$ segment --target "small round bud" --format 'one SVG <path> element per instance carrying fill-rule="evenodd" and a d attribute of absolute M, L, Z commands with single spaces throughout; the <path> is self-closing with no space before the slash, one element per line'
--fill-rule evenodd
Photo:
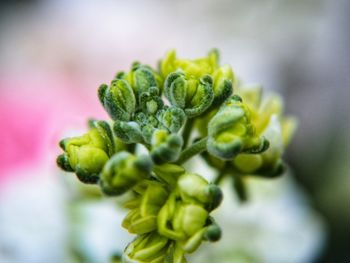
<path fill-rule="evenodd" d="M 207 188 L 207 190 L 210 202 L 209 203 L 208 210 L 211 211 L 218 207 L 221 203 L 223 199 L 223 195 L 222 191 L 217 185 L 213 184 L 209 184 Z"/>
<path fill-rule="evenodd" d="M 215 224 L 212 225 L 208 226 L 204 235 L 204 238 L 209 241 L 211 242 L 215 242 L 221 239 L 222 232 L 219 226 Z"/>

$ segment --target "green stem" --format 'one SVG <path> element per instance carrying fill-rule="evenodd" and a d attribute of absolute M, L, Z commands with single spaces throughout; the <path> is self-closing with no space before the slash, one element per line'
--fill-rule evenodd
<path fill-rule="evenodd" d="M 183 132 L 182 137 L 183 135 L 183 149 L 185 149 L 187 147 L 190 137 L 195 120 L 193 119 L 187 119 Z"/>
<path fill-rule="evenodd" d="M 241 175 L 236 173 L 233 173 L 233 186 L 235 190 L 240 201 L 240 202 L 244 203 L 244 202 L 248 201 L 248 196 L 246 186 L 244 181 Z"/>
<path fill-rule="evenodd" d="M 178 164 L 182 164 L 194 156 L 206 150 L 206 147 L 208 138 L 206 137 L 205 137 L 194 143 L 189 147 L 183 151 L 182 152 L 180 155 L 180 156 L 176 163 Z"/>
<path fill-rule="evenodd" d="M 217 177 L 215 178 L 214 183 L 214 184 L 218 185 L 222 180 L 225 176 L 226 175 L 226 171 L 223 170 L 219 172 Z"/>

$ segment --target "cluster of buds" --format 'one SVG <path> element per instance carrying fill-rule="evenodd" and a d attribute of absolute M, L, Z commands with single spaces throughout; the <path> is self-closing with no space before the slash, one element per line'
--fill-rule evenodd
<path fill-rule="evenodd" d="M 219 206 L 223 196 L 218 184 L 223 177 L 233 175 L 234 181 L 234 188 L 242 199 L 246 198 L 242 177 L 246 175 L 259 175 L 267 177 L 274 177 L 281 174 L 284 166 L 281 158 L 284 148 L 290 140 L 295 126 L 294 119 L 282 117 L 281 100 L 275 95 L 263 101 L 261 97 L 261 89 L 257 87 L 247 88 L 239 86 L 230 65 L 220 66 L 218 52 L 214 49 L 206 57 L 194 60 L 177 58 L 175 51 L 170 51 L 159 64 L 159 70 L 135 62 L 129 72 L 118 72 L 109 85 L 103 83 L 98 90 L 98 96 L 102 105 L 111 118 L 111 122 L 99 121 L 89 121 L 90 131 L 82 136 L 62 140 L 60 144 L 64 152 L 57 159 L 57 163 L 64 171 L 75 172 L 80 182 L 98 185 L 106 196 L 117 196 L 128 193 L 129 198 L 123 205 L 129 211 L 121 225 L 137 237 L 126 248 L 123 255 L 123 262 L 186 262 L 185 254 L 194 252 L 203 241 L 218 241 L 222 232 L 210 213 Z M 219 174 L 214 183 L 210 183 L 200 175 L 186 171 L 181 165 L 196 155 L 202 156 Z M 147 154 L 139 153 L 146 148 Z M 193 139 L 195 133 L 200 136 Z"/>
<path fill-rule="evenodd" d="M 199 175 L 195 174 L 186 173 L 182 167 L 172 164 L 166 164 L 154 168 L 158 180 L 145 180 L 134 188 L 134 194 L 133 198 L 125 203 L 125 207 L 130 209 L 122 224 L 131 233 L 139 235 L 134 241 L 129 244 L 124 255 L 124 260 L 128 262 L 164 262 L 167 257 L 171 262 L 186 262 L 185 253 L 191 253 L 196 250 L 203 240 L 216 241 L 221 237 L 221 230 L 209 214 L 214 209 L 219 205 L 222 199 L 222 193 L 218 186 L 209 183 Z"/>

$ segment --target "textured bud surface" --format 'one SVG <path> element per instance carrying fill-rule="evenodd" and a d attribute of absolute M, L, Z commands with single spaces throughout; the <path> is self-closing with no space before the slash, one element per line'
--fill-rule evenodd
<path fill-rule="evenodd" d="M 289 143 L 296 127 L 295 119 L 283 116 L 283 103 L 281 98 L 273 94 L 263 98 L 261 86 L 246 87 L 239 85 L 232 69 L 229 65 L 220 66 L 218 50 L 213 49 L 204 57 L 196 59 L 186 59 L 178 58 L 175 51 L 170 51 L 160 62 L 158 70 L 138 62 L 133 63 L 129 71 L 117 73 L 110 83 L 100 85 L 97 93 L 99 100 L 111 119 L 111 123 L 93 120 L 89 121 L 89 130 L 85 135 L 61 140 L 60 145 L 64 152 L 57 157 L 57 166 L 68 172 L 74 172 L 82 183 L 95 183 L 106 196 L 122 196 L 121 201 L 127 212 L 121 224 L 130 233 L 136 235 L 135 239 L 128 244 L 122 256 L 122 262 L 168 262 L 187 263 L 185 255 L 196 251 L 203 241 L 215 242 L 221 238 L 222 230 L 211 215 L 212 211 L 219 207 L 223 199 L 223 193 L 218 185 L 226 175 L 232 180 L 232 188 L 242 202 L 248 199 L 245 175 L 255 175 L 271 178 L 282 174 L 285 169 L 282 154 Z M 197 155 L 216 171 L 217 176 L 212 182 L 208 182 L 205 177 L 196 173 L 197 166 L 191 166 L 189 161 Z"/>

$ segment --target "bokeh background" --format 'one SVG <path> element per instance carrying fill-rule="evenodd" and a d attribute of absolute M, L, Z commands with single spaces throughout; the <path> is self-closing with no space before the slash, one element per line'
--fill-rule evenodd
<path fill-rule="evenodd" d="M 285 98 L 285 111 L 299 119 L 299 127 L 285 157 L 290 166 L 290 174 L 286 184 L 292 184 L 294 190 L 287 196 L 302 196 L 302 201 L 280 203 L 288 217 L 293 218 L 301 211 L 312 215 L 314 219 L 309 222 L 279 221 L 286 231 L 300 233 L 300 238 L 275 248 L 276 242 L 262 249 L 271 251 L 269 255 L 237 258 L 236 262 L 350 262 L 350 90 L 350 1 L 344 0 L 215 0 L 146 1 L 88 0 L 41 0 L 13 1 L 7 0 L 0 3 L 0 262 L 78 262 L 69 259 L 74 242 L 73 231 L 80 232 L 79 244 L 91 255 L 90 262 L 96 262 L 115 247 L 122 247 L 129 236 L 118 229 L 124 212 L 117 213 L 108 200 L 102 205 L 95 204 L 73 208 L 77 202 L 71 185 L 61 178 L 67 176 L 55 167 L 55 157 L 59 151 L 56 143 L 62 136 L 84 131 L 87 117 L 107 118 L 98 102 L 95 89 L 103 82 L 108 82 L 118 70 L 127 70 L 134 59 L 153 66 L 167 51 L 175 47 L 181 57 L 200 57 L 213 47 L 220 49 L 222 62 L 231 64 L 236 74 L 245 82 L 262 84 L 267 91 L 278 91 Z M 261 226 L 275 221 L 273 212 L 265 216 Z M 89 219 L 101 227 L 91 231 Z M 269 245 L 269 238 L 264 235 L 259 242 Z M 258 208 L 266 212 L 271 204 L 267 203 Z M 300 257 L 288 257 L 289 254 L 307 255 Z M 249 231 L 250 238 L 254 238 L 254 231 Z M 276 249 L 281 251 L 282 257 L 278 257 Z M 250 220 L 247 212 L 245 220 Z M 88 262 L 87 258 L 79 262 Z M 254 254 L 254 249 L 248 252 Z"/>

